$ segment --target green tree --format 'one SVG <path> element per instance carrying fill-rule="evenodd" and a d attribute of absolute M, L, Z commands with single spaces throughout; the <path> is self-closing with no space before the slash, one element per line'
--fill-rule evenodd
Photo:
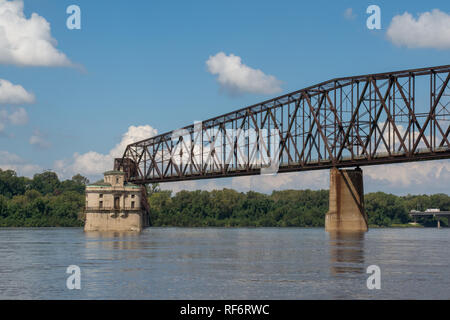
<path fill-rule="evenodd" d="M 5 196 L 1 195 L 0 196 L 0 218 L 4 218 L 8 216 L 9 215 L 8 208 L 8 200 Z"/>
<path fill-rule="evenodd" d="M 89 184 L 89 179 L 79 174 L 76 174 L 76 175 L 72 177 L 72 181 L 78 184 L 83 185 L 85 186 Z"/>
<path fill-rule="evenodd" d="M 43 195 L 58 192 L 61 185 L 57 175 L 55 172 L 48 171 L 42 172 L 44 173 L 34 175 L 31 185 L 31 188 L 38 191 Z"/>
<path fill-rule="evenodd" d="M 24 177 L 17 177 L 16 171 L 10 170 L 4 170 L 0 169 L 0 194 L 6 197 L 10 198 L 16 195 L 24 194 L 25 191 L 29 188 L 30 180 Z"/>

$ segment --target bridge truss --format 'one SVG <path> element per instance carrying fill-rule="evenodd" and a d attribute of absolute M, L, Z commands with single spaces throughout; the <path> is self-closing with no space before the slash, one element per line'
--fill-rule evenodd
<path fill-rule="evenodd" d="M 441 159 L 450 158 L 450 65 L 436 67 L 392 72 L 334 79 L 251 106 L 170 132 L 128 145 L 122 158 L 116 159 L 114 168 L 125 170 L 128 181 L 141 184 L 150 183 L 261 174 L 266 169 L 276 167 L 277 172 L 290 172 L 322 169 Z"/>

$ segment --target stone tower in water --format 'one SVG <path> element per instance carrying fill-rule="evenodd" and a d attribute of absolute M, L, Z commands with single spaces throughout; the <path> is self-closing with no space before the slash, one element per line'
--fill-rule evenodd
<path fill-rule="evenodd" d="M 140 231 L 149 225 L 149 208 L 147 200 L 147 195 L 145 187 L 126 182 L 124 172 L 113 170 L 104 173 L 104 181 L 91 184 L 86 187 L 86 208 L 85 206 L 86 217 L 84 231 Z"/>

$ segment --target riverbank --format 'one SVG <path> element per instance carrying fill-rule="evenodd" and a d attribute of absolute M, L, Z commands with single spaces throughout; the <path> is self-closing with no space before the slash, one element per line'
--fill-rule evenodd
<path fill-rule="evenodd" d="M 391 224 L 393 225 L 383 227 L 375 225 L 369 225 L 369 228 L 425 228 L 427 227 L 420 224 L 414 224 L 408 223 L 406 224 Z M 430 227 L 432 226 L 427 226 Z"/>
<path fill-rule="evenodd" d="M 182 191 L 175 194 L 152 186 L 149 190 L 148 200 L 150 207 L 151 225 L 157 227 L 223 227 L 227 228 L 240 227 L 324 227 L 325 215 L 328 210 L 329 198 L 329 190 L 293 190 L 273 191 L 270 195 L 250 191 L 245 193 L 229 189 L 206 191 Z M 54 172 L 46 172 L 34 175 L 33 179 L 16 176 L 15 172 L 10 170 L 4 171 L 0 170 L 0 227 L 79 227 L 84 225 L 85 187 L 89 181 L 84 177 L 77 175 L 70 180 L 60 181 Z M 447 194 L 399 196 L 378 192 L 365 194 L 365 209 L 370 227 L 411 227 L 412 219 L 408 216 L 411 209 L 439 208 L 443 210 L 450 210 L 450 198 Z M 416 222 L 425 227 L 436 227 L 436 221 L 432 218 L 418 218 Z M 441 218 L 441 227 L 448 227 L 448 218 Z"/>

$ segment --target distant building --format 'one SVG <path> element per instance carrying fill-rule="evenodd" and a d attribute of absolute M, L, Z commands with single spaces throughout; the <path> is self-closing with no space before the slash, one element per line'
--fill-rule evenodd
<path fill-rule="evenodd" d="M 134 185 L 125 181 L 125 174 L 121 171 L 109 171 L 104 173 L 104 181 L 91 184 L 86 187 L 86 204 L 85 213 L 86 211 L 85 231 L 140 231 L 149 225 L 149 209 L 147 201 L 147 194 L 144 186 Z"/>

